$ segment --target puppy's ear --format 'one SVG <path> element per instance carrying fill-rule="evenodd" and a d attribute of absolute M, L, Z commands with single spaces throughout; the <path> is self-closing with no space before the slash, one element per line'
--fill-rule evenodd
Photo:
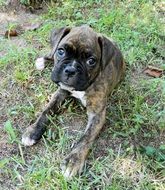
<path fill-rule="evenodd" d="M 106 66 L 110 61 L 111 61 L 115 54 L 116 47 L 115 46 L 109 39 L 104 36 L 100 36 L 99 35 L 98 40 L 101 50 L 101 63 L 102 65 L 101 64 L 102 71 Z"/>
<path fill-rule="evenodd" d="M 71 28 L 69 27 L 62 27 L 64 28 L 57 29 L 53 29 L 51 33 L 50 40 L 50 41 L 52 48 L 56 49 L 59 43 L 62 39 L 64 37 L 70 32 Z"/>
<path fill-rule="evenodd" d="M 51 33 L 50 40 L 50 42 L 52 49 L 49 55 L 44 57 L 46 58 L 44 59 L 51 60 L 53 61 L 54 60 L 53 56 L 54 58 L 54 54 L 58 46 L 58 45 L 63 38 L 70 32 L 71 28 L 67 27 L 62 27 L 64 28 L 57 29 L 53 29 Z"/>

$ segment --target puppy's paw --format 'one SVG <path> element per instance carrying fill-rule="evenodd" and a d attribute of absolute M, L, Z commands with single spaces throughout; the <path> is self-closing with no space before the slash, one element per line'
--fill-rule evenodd
<path fill-rule="evenodd" d="M 43 57 L 39 58 L 37 58 L 35 64 L 37 70 L 43 70 L 45 66 L 45 61 Z"/>
<path fill-rule="evenodd" d="M 30 138 L 31 137 L 25 136 L 23 134 L 22 139 L 22 144 L 25 146 L 31 146 L 35 144 L 37 142 L 35 140 Z"/>
<path fill-rule="evenodd" d="M 22 144 L 26 146 L 30 146 L 34 145 L 37 141 L 36 140 L 31 138 L 31 135 L 32 137 L 34 133 L 34 129 L 32 127 L 28 127 L 30 128 L 27 128 L 26 132 L 22 135 Z"/>
<path fill-rule="evenodd" d="M 73 178 L 76 174 L 81 174 L 85 161 L 83 154 L 82 156 L 83 152 L 79 153 L 81 152 L 76 152 L 72 153 L 71 151 L 71 154 L 65 158 L 61 165 L 62 173 L 65 178 L 69 180 Z"/>

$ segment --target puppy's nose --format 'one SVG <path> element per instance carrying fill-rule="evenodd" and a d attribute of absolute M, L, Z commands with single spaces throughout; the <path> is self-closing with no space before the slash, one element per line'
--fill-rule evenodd
<path fill-rule="evenodd" d="M 68 66 L 64 69 L 64 73 L 68 76 L 72 76 L 76 74 L 76 68 L 73 66 Z"/>

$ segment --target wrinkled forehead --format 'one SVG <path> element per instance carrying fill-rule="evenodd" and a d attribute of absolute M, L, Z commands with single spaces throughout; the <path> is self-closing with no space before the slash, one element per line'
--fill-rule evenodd
<path fill-rule="evenodd" d="M 98 41 L 98 37 L 97 33 L 96 33 L 89 27 L 86 26 L 82 27 L 76 27 L 72 29 L 71 30 L 61 41 L 59 45 L 67 44 L 73 47 L 73 49 L 77 49 L 81 48 L 81 50 L 87 51 L 89 50 L 94 52 L 98 51 L 96 52 L 100 51 L 100 49 Z"/>

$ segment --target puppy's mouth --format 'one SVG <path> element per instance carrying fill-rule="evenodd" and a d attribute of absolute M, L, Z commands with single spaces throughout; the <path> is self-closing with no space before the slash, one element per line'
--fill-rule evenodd
<path fill-rule="evenodd" d="M 70 92 L 71 88 L 73 90 L 82 91 L 86 90 L 86 89 L 89 85 L 89 80 L 83 76 L 79 75 L 79 73 L 78 73 L 71 77 L 71 76 L 69 77 L 65 75 L 61 74 L 61 75 L 59 74 L 58 76 L 58 72 L 54 73 L 57 75 L 56 78 L 53 78 L 53 82 L 54 82 L 63 89 L 68 90 L 68 88 Z"/>
<path fill-rule="evenodd" d="M 65 75 L 63 76 L 64 80 L 64 83 L 68 83 L 70 79 L 71 80 L 75 78 L 78 77 L 78 73 L 79 74 L 77 71 L 74 75 Z"/>
<path fill-rule="evenodd" d="M 66 90 L 71 92 L 71 91 L 75 90 L 75 88 L 71 86 L 70 86 L 67 84 L 63 82 L 59 82 L 58 85 L 62 88 L 60 89 Z"/>

